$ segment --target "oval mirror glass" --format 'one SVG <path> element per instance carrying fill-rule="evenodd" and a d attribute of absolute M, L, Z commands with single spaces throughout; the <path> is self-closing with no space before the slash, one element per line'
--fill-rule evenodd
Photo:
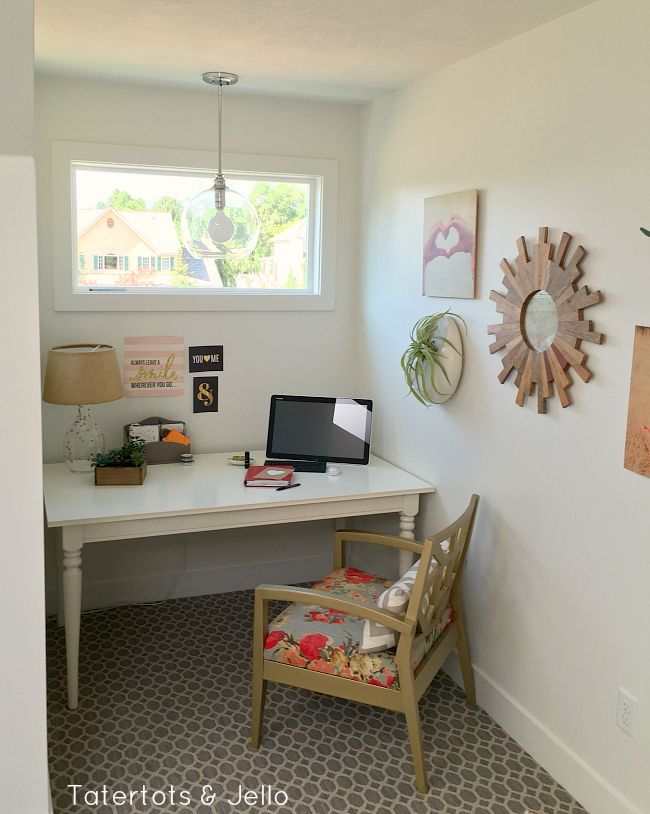
<path fill-rule="evenodd" d="M 538 352 L 543 352 L 551 346 L 557 332 L 558 324 L 558 313 L 553 299 L 545 290 L 540 290 L 531 297 L 524 309 L 521 326 L 524 339 L 530 348 Z"/>

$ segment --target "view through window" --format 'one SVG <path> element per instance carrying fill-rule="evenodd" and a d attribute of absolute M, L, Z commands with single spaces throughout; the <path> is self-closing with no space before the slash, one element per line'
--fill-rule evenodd
<path fill-rule="evenodd" d="M 259 239 L 253 254 L 242 260 L 196 259 L 187 251 L 180 238 L 180 220 L 184 205 L 199 192 L 211 186 L 214 174 L 182 174 L 178 171 L 141 171 L 85 165 L 74 169 L 76 220 L 77 291 L 108 290 L 132 290 L 146 287 L 148 291 L 188 288 L 196 289 L 285 290 L 308 291 L 310 286 L 310 182 L 283 181 L 262 176 L 226 177 L 228 186 L 248 198 L 256 209 L 260 226 Z"/>

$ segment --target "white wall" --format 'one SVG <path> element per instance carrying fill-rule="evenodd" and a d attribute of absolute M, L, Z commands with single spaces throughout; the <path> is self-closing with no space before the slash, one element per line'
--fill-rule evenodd
<path fill-rule="evenodd" d="M 224 344 L 224 372 L 219 374 L 219 413 L 199 416 L 192 415 L 191 385 L 184 397 L 126 399 L 92 409 L 112 445 L 121 444 L 122 425 L 154 413 L 187 420 L 194 452 L 233 451 L 265 447 L 270 395 L 279 392 L 325 395 L 360 395 L 353 374 L 352 354 L 357 274 L 359 127 L 359 106 L 337 103 L 282 100 L 238 94 L 239 85 L 228 92 L 224 104 L 223 152 L 336 159 L 339 163 L 336 310 L 327 312 L 56 313 L 53 306 L 50 141 L 63 140 L 200 150 L 216 149 L 216 97 L 209 89 L 194 91 L 40 76 L 37 81 L 37 162 L 42 354 L 55 344 L 93 340 L 114 343 L 120 355 L 124 335 L 184 335 L 186 345 Z M 274 529 L 121 543 L 97 544 L 84 548 L 84 604 L 97 605 L 165 597 L 179 568 L 192 572 L 178 580 L 174 596 L 248 587 L 260 583 L 260 570 L 283 581 L 316 578 L 331 561 L 331 524 L 279 526 Z M 45 461 L 61 461 L 61 436 L 74 417 L 70 408 L 43 405 Z M 259 340 L 269 332 L 277 337 L 274 343 Z"/>
<path fill-rule="evenodd" d="M 0 154 L 11 155 L 34 155 L 34 122 L 33 15 L 33 4 L 17 0 L 4 0 L 1 7 L 0 45 L 2 80 L 0 84 Z"/>
<path fill-rule="evenodd" d="M 36 219 L 33 147 L 33 61 L 32 42 L 33 16 L 31 4 L 15 0 L 5 0 L 0 9 L 0 206 L 0 227 L 2 294 L 0 301 L 0 339 L 3 349 L 3 374 L 5 382 L 0 400 L 0 425 L 5 428 L 4 466 L 0 478 L 1 551 L 0 592 L 0 810 L 30 814 L 46 814 L 49 802 L 46 748 L 44 603 L 43 598 L 43 555 L 41 465 L 41 435 L 36 238 Z"/>
<path fill-rule="evenodd" d="M 650 109 L 646 101 L 650 67 L 650 4 L 641 0 L 603 0 L 374 102 L 364 108 L 363 157 L 363 280 L 360 366 L 365 378 L 364 392 L 376 400 L 374 452 L 439 486 L 438 494 L 426 502 L 418 527 L 424 535 L 458 514 L 474 490 L 482 497 L 465 583 L 465 599 L 481 703 L 595 814 L 650 810 L 650 591 L 650 481 L 622 468 L 634 324 L 650 325 L 650 242 L 638 229 L 650 225 Z M 595 379 L 586 385 L 578 379 L 571 391 L 575 404 L 565 410 L 552 398 L 549 416 L 537 415 L 535 403 L 516 407 L 514 384 L 499 385 L 500 355 L 489 355 L 486 325 L 501 321 L 488 297 L 491 289 L 501 290 L 500 260 L 517 255 L 515 240 L 522 234 L 536 243 L 539 226 L 551 227 L 551 240 L 568 230 L 587 250 L 584 283 L 604 291 L 605 303 L 588 311 L 607 338 L 605 346 L 586 345 Z M 474 300 L 425 299 L 420 295 L 423 198 L 471 188 L 480 189 L 477 296 Z M 406 394 L 398 359 L 408 344 L 408 331 L 419 317 L 451 307 L 468 321 L 465 368 L 458 393 L 446 406 L 427 409 Z M 638 697 L 637 735 L 633 740 L 614 726 L 618 685 Z"/>

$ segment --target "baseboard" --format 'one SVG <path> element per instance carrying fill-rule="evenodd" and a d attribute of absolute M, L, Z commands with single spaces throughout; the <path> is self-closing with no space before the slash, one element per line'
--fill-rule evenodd
<path fill-rule="evenodd" d="M 644 814 L 628 800 L 538 720 L 479 668 L 474 667 L 474 674 L 478 704 L 591 814 Z M 457 654 L 452 652 L 442 668 L 460 687 L 464 686 Z"/>
<path fill-rule="evenodd" d="M 177 575 L 173 574 L 152 575 L 106 582 L 84 582 L 82 605 L 84 610 L 89 609 L 159 601 L 167 599 L 251 589 L 262 583 L 282 584 L 315 581 L 331 571 L 332 555 L 328 554 L 309 558 L 280 560 L 185 572 Z M 56 609 L 55 589 L 49 589 L 46 596 L 48 613 L 54 613 Z"/>

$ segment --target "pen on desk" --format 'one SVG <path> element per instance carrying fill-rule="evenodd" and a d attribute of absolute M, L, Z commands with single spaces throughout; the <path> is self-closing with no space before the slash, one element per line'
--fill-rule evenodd
<path fill-rule="evenodd" d="M 276 491 L 280 491 L 288 489 L 297 487 L 301 485 L 300 483 L 295 483 L 293 484 L 288 484 L 277 488 Z"/>

